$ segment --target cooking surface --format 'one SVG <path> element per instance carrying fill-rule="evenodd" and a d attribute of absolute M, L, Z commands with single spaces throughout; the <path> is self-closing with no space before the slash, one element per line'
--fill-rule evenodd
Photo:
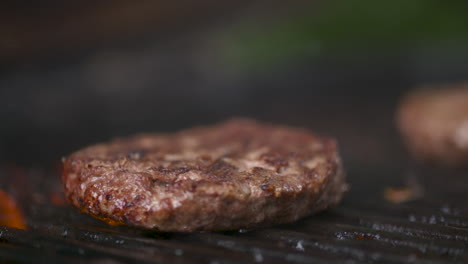
<path fill-rule="evenodd" d="M 267 263 L 376 263 L 468 263 L 468 170 L 447 170 L 414 164 L 405 151 L 394 125 L 394 114 L 399 100 L 403 94 L 421 84 L 465 81 L 468 64 L 465 3 L 415 1 L 409 6 L 403 0 L 386 3 L 367 0 L 352 6 L 336 5 L 331 1 L 254 1 L 253 6 L 245 7 L 244 2 L 197 5 L 178 9 L 176 4 L 164 4 L 164 8 L 149 8 L 163 3 L 150 1 L 140 4 L 112 1 L 78 10 L 75 5 L 64 4 L 65 9 L 37 9 L 40 5 L 18 4 L 21 15 L 4 8 L 5 39 L 0 46 L 0 97 L 0 263 L 146 263 L 244 263 L 248 262 Z M 351 189 L 338 207 L 291 224 L 254 230 L 186 234 L 160 233 L 124 227 L 113 227 L 71 208 L 64 202 L 60 180 L 60 157 L 89 144 L 146 131 L 166 132 L 197 125 L 213 123 L 234 116 L 243 116 L 282 124 L 310 128 L 313 132 L 338 138 Z"/>
<path fill-rule="evenodd" d="M 463 172 L 413 166 L 409 169 L 393 166 L 372 168 L 355 167 L 348 165 L 348 176 L 352 188 L 338 208 L 306 218 L 296 223 L 254 230 L 243 230 L 228 232 L 181 234 L 155 232 L 123 227 L 112 227 L 79 212 L 64 204 L 59 181 L 59 169 L 21 169 L 6 165 L 1 171 L 2 187 L 16 198 L 24 212 L 28 228 L 24 230 L 0 226 L 0 260 L 25 262 L 108 263 L 134 262 L 153 263 L 236 263 L 249 262 L 280 263 L 284 262 L 299 263 L 337 263 L 376 262 L 381 261 L 397 263 L 439 263 L 468 261 L 468 211 L 466 205 L 466 186 Z M 412 201 L 394 204 L 391 196 L 384 197 L 385 191 L 396 187 L 419 193 Z"/>

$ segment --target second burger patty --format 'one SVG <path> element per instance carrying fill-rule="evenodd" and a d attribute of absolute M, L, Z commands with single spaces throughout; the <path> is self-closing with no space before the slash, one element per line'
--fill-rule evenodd
<path fill-rule="evenodd" d="M 83 211 L 111 223 L 120 223 L 163 231 L 189 232 L 199 230 L 228 230 L 291 222 L 310 214 L 336 205 L 341 199 L 346 188 L 343 170 L 335 140 L 326 138 L 320 138 L 302 129 L 271 125 L 243 119 L 235 119 L 212 126 L 194 128 L 171 134 L 145 134 L 92 146 L 71 154 L 64 162 L 63 183 L 68 200 Z"/>

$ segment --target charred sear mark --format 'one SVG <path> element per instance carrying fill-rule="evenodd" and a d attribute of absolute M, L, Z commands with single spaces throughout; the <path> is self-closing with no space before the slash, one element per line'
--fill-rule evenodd
<path fill-rule="evenodd" d="M 284 158 L 285 157 L 277 153 L 266 153 L 261 156 L 261 159 L 268 164 L 274 167 L 275 167 L 276 171 L 280 173 L 281 169 L 288 166 L 288 160 Z"/>
<path fill-rule="evenodd" d="M 177 176 L 181 174 L 185 173 L 191 170 L 191 168 L 186 167 L 168 168 L 161 167 L 157 168 L 157 171 L 164 174 L 173 174 Z"/>
<path fill-rule="evenodd" d="M 133 151 L 132 151 L 127 154 L 127 158 L 131 159 L 132 160 L 138 160 L 142 158 L 146 155 L 146 151 L 144 150 L 135 150 Z"/>
<path fill-rule="evenodd" d="M 78 204 L 82 207 L 86 206 L 85 205 L 84 200 L 83 199 L 79 197 L 77 200 Z"/>
<path fill-rule="evenodd" d="M 230 164 L 220 159 L 218 159 L 208 167 L 206 169 L 206 174 L 213 178 L 219 179 L 223 180 L 231 178 L 234 173 L 237 169 L 237 168 Z"/>
<path fill-rule="evenodd" d="M 171 184 L 170 183 L 166 181 L 158 179 L 152 179 L 151 181 L 154 185 L 158 186 L 167 187 Z"/>

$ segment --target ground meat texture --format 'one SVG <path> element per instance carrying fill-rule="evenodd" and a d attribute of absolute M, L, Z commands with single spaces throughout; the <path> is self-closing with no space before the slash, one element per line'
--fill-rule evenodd
<path fill-rule="evenodd" d="M 397 118 L 399 128 L 410 151 L 416 159 L 427 162 L 452 166 L 464 166 L 468 165 L 468 83 L 463 84 L 449 85 L 441 85 L 437 87 L 424 87 L 409 94 L 402 100 L 398 113 Z"/>
<path fill-rule="evenodd" d="M 341 199 L 346 189 L 345 179 L 335 140 L 327 138 L 320 138 L 302 129 L 271 125 L 244 119 L 234 119 L 211 126 L 194 128 L 171 134 L 144 134 L 88 147 L 72 154 L 64 160 L 63 184 L 68 201 L 83 211 L 108 222 L 126 224 L 160 231 L 179 232 L 188 232 L 200 230 L 230 230 L 292 222 L 300 218 L 336 205 Z"/>

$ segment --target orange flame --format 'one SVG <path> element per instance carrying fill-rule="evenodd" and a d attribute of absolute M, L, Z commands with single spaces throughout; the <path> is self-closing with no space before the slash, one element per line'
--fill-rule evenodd
<path fill-rule="evenodd" d="M 0 189 L 0 225 L 21 229 L 26 229 L 26 225 L 25 220 L 21 212 L 14 199 L 5 192 Z"/>

